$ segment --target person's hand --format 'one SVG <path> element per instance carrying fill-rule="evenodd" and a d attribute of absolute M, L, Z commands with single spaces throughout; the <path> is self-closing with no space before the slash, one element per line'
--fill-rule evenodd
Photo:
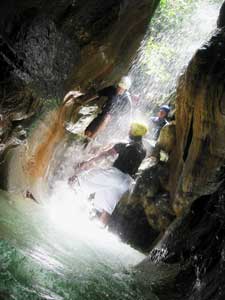
<path fill-rule="evenodd" d="M 87 166 L 87 163 L 86 162 L 82 162 L 78 164 L 78 170 L 81 171 L 86 170 Z"/>
<path fill-rule="evenodd" d="M 77 173 L 78 173 L 82 171 L 87 170 L 89 166 L 90 165 L 88 161 L 86 161 L 84 162 L 79 163 L 74 167 L 74 171 Z M 75 176 L 74 174 L 73 178 Z"/>
<path fill-rule="evenodd" d="M 68 180 L 69 185 L 70 184 L 74 183 L 77 178 L 77 175 L 75 175 L 71 176 Z"/>
<path fill-rule="evenodd" d="M 69 92 L 65 95 L 65 96 L 63 100 L 63 103 L 65 103 L 71 100 L 73 101 L 79 97 L 85 94 L 81 93 L 83 92 L 77 91 L 71 91 Z"/>
<path fill-rule="evenodd" d="M 95 132 L 89 130 L 85 130 L 84 134 L 85 134 L 86 137 L 90 139 L 94 137 L 95 133 Z"/>
<path fill-rule="evenodd" d="M 153 165 L 157 164 L 158 162 L 158 161 L 157 157 L 153 156 L 150 156 L 149 159 L 150 164 Z"/>

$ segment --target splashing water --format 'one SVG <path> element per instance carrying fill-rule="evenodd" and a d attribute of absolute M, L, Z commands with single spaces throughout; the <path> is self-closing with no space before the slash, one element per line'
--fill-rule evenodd
<path fill-rule="evenodd" d="M 70 299 L 83 300 L 90 299 L 113 300 L 126 299 L 153 300 L 158 299 L 151 293 L 149 280 L 147 294 L 143 295 L 130 273 L 130 267 L 140 262 L 145 256 L 121 242 L 118 238 L 99 226 L 98 222 L 89 220 L 89 205 L 80 199 L 76 199 L 74 194 L 65 182 L 73 171 L 73 165 L 88 158 L 91 154 L 85 152 L 79 142 L 74 142 L 69 147 L 64 145 L 51 163 L 48 182 L 51 187 L 51 196 L 47 200 L 45 195 L 40 193 L 42 206 L 0 191 L 0 298 L 21 300 L 30 299 Z M 143 42 L 140 53 L 131 70 L 131 75 L 134 79 L 134 85 L 132 93 L 140 95 L 141 100 L 137 105 L 138 109 L 144 110 L 147 103 L 154 106 L 158 100 L 164 101 L 170 93 L 174 91 L 178 76 L 186 65 L 197 48 L 203 43 L 214 28 L 220 5 L 208 1 L 197 1 L 195 10 L 188 16 L 184 16 L 178 30 L 168 27 L 157 33 L 157 48 L 149 37 Z M 151 280 L 158 280 L 152 268 Z M 148 265 L 141 277 L 141 282 L 149 268 Z M 147 53 L 146 47 L 151 47 L 151 51 Z M 75 133 L 76 127 L 69 130 Z M 15 172 L 15 165 L 11 173 Z M 149 116 L 144 115 L 147 121 Z M 84 110 L 84 115 L 89 113 Z M 160 23 L 160 19 L 156 22 Z"/>
<path fill-rule="evenodd" d="M 89 221 L 79 205 L 75 207 L 69 200 L 69 192 L 61 185 L 58 197 L 65 203 L 66 207 L 58 203 L 53 205 L 50 203 L 44 207 L 31 203 L 27 200 L 13 197 L 1 192 L 0 224 L 1 228 L 0 255 L 0 295 L 7 295 L 9 299 L 61 299 L 138 299 L 143 299 L 139 291 L 132 289 L 133 282 L 132 278 L 127 272 L 130 266 L 140 261 L 144 256 L 126 245 L 121 243 L 117 237 Z M 68 213 L 68 208 L 75 211 Z"/>

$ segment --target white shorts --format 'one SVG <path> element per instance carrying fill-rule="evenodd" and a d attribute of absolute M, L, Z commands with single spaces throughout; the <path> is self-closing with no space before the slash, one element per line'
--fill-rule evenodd
<path fill-rule="evenodd" d="M 82 194 L 82 198 L 88 199 L 89 196 L 93 194 L 93 205 L 96 210 L 100 212 L 105 211 L 111 215 L 115 208 L 117 204 L 123 195 L 130 190 L 131 186 L 134 181 L 131 176 L 122 172 L 116 168 L 113 167 L 109 169 L 100 169 L 102 168 L 93 169 L 83 172 L 78 178 L 78 188 Z"/>

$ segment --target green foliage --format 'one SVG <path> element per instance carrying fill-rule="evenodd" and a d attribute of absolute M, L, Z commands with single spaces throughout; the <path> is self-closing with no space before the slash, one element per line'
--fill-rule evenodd
<path fill-rule="evenodd" d="M 179 26 L 183 19 L 185 17 L 192 12 L 195 6 L 198 2 L 198 0 L 161 0 L 159 8 L 156 13 L 155 17 L 152 24 L 153 32 L 158 32 L 175 26 Z"/>
<path fill-rule="evenodd" d="M 170 79 L 172 71 L 168 65 L 172 65 L 176 58 L 176 45 L 173 39 L 173 33 L 175 37 L 175 35 L 186 18 L 187 20 L 195 8 L 199 0 L 161 0 L 160 4 L 152 21 L 150 27 L 150 37 L 146 42 L 144 54 L 142 58 L 142 62 L 141 67 L 146 76 L 150 76 L 152 80 L 159 83 L 159 85 L 164 85 Z M 168 39 L 165 39 L 165 36 L 168 36 Z"/>

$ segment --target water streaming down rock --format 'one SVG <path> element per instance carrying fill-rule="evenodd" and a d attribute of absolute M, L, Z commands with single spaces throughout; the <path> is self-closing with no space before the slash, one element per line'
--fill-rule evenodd
<path fill-rule="evenodd" d="M 143 257 L 127 247 L 117 242 L 115 238 L 97 228 L 93 229 L 94 237 L 92 234 L 93 224 L 88 222 L 87 218 L 83 217 L 82 220 L 71 224 L 75 229 L 75 233 L 72 232 L 68 233 L 68 227 L 64 230 L 63 223 L 59 222 L 60 228 L 55 226 L 58 221 L 62 221 L 63 207 L 56 205 L 50 215 L 54 217 L 51 222 L 46 216 L 46 211 L 40 207 L 33 209 L 32 205 L 22 202 L 21 209 L 17 209 L 11 198 L 9 202 L 2 201 L 1 218 L 2 236 L 11 243 L 1 242 L 1 252 L 3 259 L 1 266 L 1 273 L 3 285 L 1 289 L 3 299 L 12 299 L 16 297 L 20 299 L 96 299 L 100 297 L 104 299 L 156 299 L 149 290 L 145 295 L 137 288 L 129 275 L 127 276 L 122 273 L 127 267 L 127 263 L 131 262 L 135 264 Z M 58 193 L 56 190 L 57 199 L 70 198 L 62 185 Z M 68 222 L 70 206 L 68 200 L 68 209 L 65 216 Z M 118 255 L 122 263 L 122 268 L 118 259 Z M 86 234 L 84 228 L 87 224 L 87 230 Z M 3 195 L 2 198 L 7 198 L 7 195 Z M 130 253 L 130 259 L 126 254 Z M 53 199 L 54 203 L 58 201 Z M 74 219 L 73 213 L 71 218 Z"/>

